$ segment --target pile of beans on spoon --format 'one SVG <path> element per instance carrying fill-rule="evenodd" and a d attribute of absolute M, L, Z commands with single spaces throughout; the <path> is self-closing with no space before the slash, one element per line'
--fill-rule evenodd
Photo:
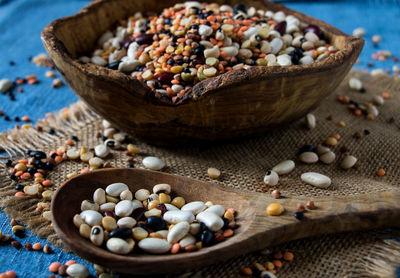
<path fill-rule="evenodd" d="M 90 240 L 94 245 L 101 246 L 114 253 L 121 254 L 128 254 L 134 251 L 135 247 L 147 253 L 160 254 L 169 252 L 174 254 L 182 251 L 191 252 L 212 245 L 232 236 L 237 225 L 235 221 L 235 210 L 231 208 L 226 209 L 221 205 L 210 202 L 195 201 L 187 203 L 184 198 L 179 196 L 171 198 L 171 186 L 167 184 L 158 184 L 153 187 L 153 193 L 146 189 L 140 189 L 133 193 L 125 183 L 114 183 L 109 185 L 105 189 L 99 188 L 93 193 L 93 201 L 83 200 L 81 204 L 81 213 L 74 216 L 73 223 L 79 230 L 81 236 Z"/>

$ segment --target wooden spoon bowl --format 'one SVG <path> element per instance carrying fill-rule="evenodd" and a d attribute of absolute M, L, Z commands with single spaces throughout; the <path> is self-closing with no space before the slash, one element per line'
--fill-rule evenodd
<path fill-rule="evenodd" d="M 330 43 L 340 50 L 322 61 L 307 65 L 283 67 L 252 67 L 247 70 L 236 70 L 202 81 L 194 86 L 192 92 L 194 97 L 175 105 L 149 96 L 153 94 L 146 85 L 134 78 L 121 72 L 92 64 L 82 64 L 78 62 L 79 56 L 89 53 L 94 49 L 97 39 L 107 30 L 112 28 L 118 20 L 124 19 L 139 11 L 159 12 L 179 1 L 173 0 L 99 0 L 90 4 L 75 15 L 54 21 L 42 31 L 42 40 L 49 55 L 68 84 L 92 109 L 119 128 L 131 134 L 142 138 L 151 143 L 162 145 L 168 145 L 192 142 L 197 140 L 206 141 L 229 139 L 237 137 L 264 134 L 274 127 L 298 119 L 314 108 L 338 86 L 358 58 L 364 43 L 362 39 L 347 35 L 326 23 L 287 8 L 281 4 L 258 0 L 208 0 L 204 2 L 214 2 L 233 5 L 240 3 L 266 10 L 283 11 L 288 15 L 294 15 L 302 22 L 319 26 Z"/>
<path fill-rule="evenodd" d="M 362 195 L 339 197 L 314 198 L 317 209 L 305 213 L 306 217 L 301 221 L 294 218 L 293 213 L 298 202 L 304 203 L 310 200 L 305 198 L 292 198 L 272 199 L 268 194 L 249 192 L 241 192 L 224 188 L 216 184 L 164 173 L 137 169 L 104 169 L 77 176 L 69 180 L 57 190 L 52 201 L 53 224 L 57 234 L 67 246 L 80 256 L 90 261 L 119 272 L 137 274 L 153 274 L 177 272 L 202 266 L 284 242 L 296 239 L 323 234 L 354 230 L 368 229 L 389 226 L 400 225 L 400 192 L 383 192 L 372 195 Z M 238 212 L 237 221 L 240 226 L 235 232 L 234 236 L 224 241 L 191 253 L 168 254 L 160 255 L 138 254 L 133 253 L 128 256 L 118 255 L 96 246 L 89 241 L 80 236 L 78 229 L 74 226 L 72 220 L 74 215 L 80 213 L 80 204 L 84 199 L 92 200 L 93 193 L 98 187 L 105 188 L 109 183 L 120 182 L 126 183 L 133 192 L 141 188 L 152 190 L 153 185 L 160 183 L 169 183 L 172 188 L 172 195 L 184 197 L 188 201 L 211 201 L 215 204 L 221 204 L 226 208 L 233 207 Z M 279 202 L 287 209 L 282 216 L 268 216 L 264 210 L 271 202 Z"/>

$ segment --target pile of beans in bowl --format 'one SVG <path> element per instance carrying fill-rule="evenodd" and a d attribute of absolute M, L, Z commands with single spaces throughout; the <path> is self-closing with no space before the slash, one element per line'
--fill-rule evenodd
<path fill-rule="evenodd" d="M 234 70 L 247 69 L 252 66 L 285 66 L 310 64 L 324 59 L 337 50 L 326 41 L 323 33 L 318 26 L 302 23 L 294 15 L 287 15 L 281 11 L 274 12 L 245 6 L 241 4 L 234 6 L 202 3 L 194 1 L 176 4 L 172 7 L 164 9 L 160 14 L 148 13 L 144 15 L 139 12 L 120 23 L 116 29 L 107 31 L 98 39 L 98 46 L 90 55 L 80 57 L 81 63 L 92 63 L 120 71 L 142 81 L 150 87 L 156 98 L 162 98 L 174 103 L 186 98 L 195 96 L 190 94 L 192 86 L 201 81 Z"/>

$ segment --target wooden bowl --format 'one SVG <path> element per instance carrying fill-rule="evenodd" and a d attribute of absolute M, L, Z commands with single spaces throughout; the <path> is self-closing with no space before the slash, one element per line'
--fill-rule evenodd
<path fill-rule="evenodd" d="M 179 1 L 173 0 L 99 0 L 90 4 L 75 15 L 56 20 L 42 30 L 42 40 L 49 55 L 69 86 L 95 111 L 120 129 L 144 139 L 151 143 L 165 145 L 193 142 L 197 140 L 210 141 L 262 134 L 274 127 L 301 117 L 314 108 L 337 87 L 354 64 L 362 49 L 364 43 L 362 39 L 347 35 L 326 23 L 287 8 L 281 4 L 258 0 L 206 0 L 205 2 L 227 3 L 233 5 L 241 3 L 258 8 L 284 12 L 295 16 L 302 22 L 318 25 L 333 46 L 341 50 L 322 61 L 308 65 L 281 67 L 253 67 L 248 70 L 235 70 L 203 81 L 193 86 L 193 94 L 197 97 L 175 105 L 148 97 L 152 92 L 145 84 L 121 72 L 92 64 L 82 64 L 78 62 L 77 57 L 93 50 L 100 35 L 113 26 L 118 20 L 126 18 L 138 11 L 152 11 L 159 12 Z"/>
<path fill-rule="evenodd" d="M 274 199 L 268 194 L 233 190 L 222 187 L 216 184 L 164 173 L 138 169 L 103 169 L 80 175 L 69 180 L 57 190 L 52 200 L 51 210 L 53 215 L 53 224 L 58 236 L 78 255 L 88 260 L 119 272 L 138 274 L 152 274 L 178 272 L 199 267 L 270 246 L 296 239 L 317 235 L 354 230 L 368 229 L 400 225 L 400 192 L 381 192 L 368 195 L 360 195 L 337 197 L 319 197 L 314 199 L 317 209 L 305 213 L 305 218 L 300 221 L 293 217 L 297 203 L 306 203 L 310 197 L 284 198 Z M 140 254 L 136 251 L 127 256 L 114 254 L 93 244 L 79 235 L 79 231 L 73 224 L 73 216 L 80 212 L 80 204 L 85 199 L 92 200 L 94 191 L 99 187 L 105 188 L 109 183 L 120 182 L 126 183 L 133 192 L 141 188 L 151 190 L 154 185 L 160 183 L 167 183 L 171 185 L 172 191 L 171 196 L 183 196 L 186 201 L 211 201 L 215 204 L 221 204 L 226 208 L 233 207 L 237 212 L 236 222 L 241 226 L 236 230 L 233 237 L 209 247 L 203 248 L 194 252 L 187 253 L 156 255 Z M 267 205 L 273 202 L 281 203 L 286 211 L 280 216 L 268 216 L 265 211 Z"/>

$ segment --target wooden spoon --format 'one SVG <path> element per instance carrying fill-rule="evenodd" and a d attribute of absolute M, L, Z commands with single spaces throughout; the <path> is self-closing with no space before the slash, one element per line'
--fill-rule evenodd
<path fill-rule="evenodd" d="M 177 272 L 210 264 L 236 256 L 288 241 L 323 234 L 400 225 L 400 192 L 381 192 L 368 195 L 360 195 L 337 197 L 308 198 L 304 197 L 273 199 L 269 194 L 235 190 L 224 188 L 217 184 L 164 173 L 137 169 L 104 169 L 77 176 L 69 180 L 56 191 L 52 202 L 53 224 L 58 235 L 68 247 L 80 256 L 90 261 L 119 272 L 139 274 L 152 274 Z M 73 215 L 80 213 L 80 204 L 84 199 L 92 200 L 93 193 L 98 187 L 105 188 L 109 183 L 120 182 L 126 183 L 133 192 L 141 188 L 146 188 L 151 191 L 154 185 L 160 183 L 167 183 L 171 185 L 173 196 L 183 196 L 187 202 L 196 200 L 211 201 L 215 204 L 221 204 L 226 208 L 233 207 L 238 212 L 237 221 L 240 226 L 235 232 L 234 236 L 222 242 L 192 253 L 167 254 L 163 255 L 135 254 L 124 256 L 115 254 L 94 245 L 89 241 L 80 236 L 78 229 L 72 224 Z M 318 209 L 305 212 L 305 219 L 299 221 L 293 216 L 297 202 L 305 203 L 312 198 Z M 267 216 L 265 209 L 271 202 L 279 202 L 287 209 L 282 216 Z"/>

